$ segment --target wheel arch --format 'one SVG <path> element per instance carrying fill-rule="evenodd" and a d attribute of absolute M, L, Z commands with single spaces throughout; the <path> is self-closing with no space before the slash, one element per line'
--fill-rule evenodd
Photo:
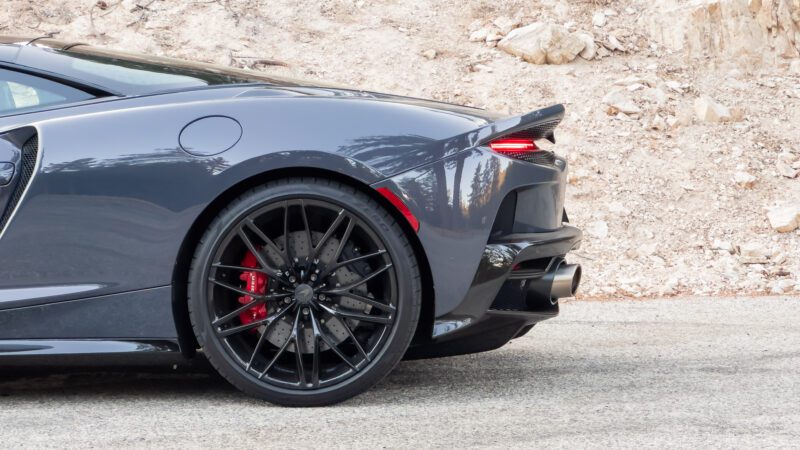
<path fill-rule="evenodd" d="M 282 168 L 263 172 L 241 181 L 218 195 L 197 217 L 186 234 L 180 247 L 173 271 L 172 282 L 172 309 L 181 351 L 187 357 L 193 357 L 199 345 L 194 334 L 189 317 L 188 302 L 188 280 L 191 263 L 195 250 L 206 229 L 224 207 L 247 190 L 274 180 L 295 177 L 314 177 L 330 179 L 353 187 L 365 193 L 389 211 L 401 227 L 412 246 L 419 268 L 422 279 L 422 309 L 412 345 L 429 340 L 432 334 L 435 306 L 435 302 L 431 270 L 426 253 L 418 237 L 402 214 L 389 201 L 366 184 L 359 180 L 338 172 L 317 168 Z"/>

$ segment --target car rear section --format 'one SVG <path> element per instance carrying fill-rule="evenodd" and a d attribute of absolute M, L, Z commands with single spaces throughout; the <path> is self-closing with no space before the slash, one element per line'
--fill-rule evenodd
<path fill-rule="evenodd" d="M 536 323 L 558 314 L 558 298 L 573 296 L 580 282 L 581 267 L 567 262 L 567 254 L 580 246 L 582 232 L 569 224 L 564 207 L 567 167 L 565 159 L 544 148 L 544 141 L 556 142 L 554 131 L 564 114 L 563 106 L 557 105 L 524 115 L 493 122 L 447 141 L 444 145 L 448 156 L 436 162 L 408 171 L 375 185 L 396 193 L 419 223 L 418 236 L 426 251 L 434 284 L 435 308 L 427 339 L 418 339 L 407 354 L 408 358 L 431 357 L 491 350 L 526 332 Z"/>

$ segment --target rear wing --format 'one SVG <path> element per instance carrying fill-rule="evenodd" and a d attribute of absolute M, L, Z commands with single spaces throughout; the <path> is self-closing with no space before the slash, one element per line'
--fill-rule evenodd
<path fill-rule="evenodd" d="M 565 110 L 564 105 L 558 104 L 525 114 L 499 120 L 467 133 L 465 137 L 469 140 L 470 147 L 484 145 L 501 137 L 516 136 L 524 136 L 533 140 L 546 139 L 555 144 L 554 130 L 563 118 Z"/>

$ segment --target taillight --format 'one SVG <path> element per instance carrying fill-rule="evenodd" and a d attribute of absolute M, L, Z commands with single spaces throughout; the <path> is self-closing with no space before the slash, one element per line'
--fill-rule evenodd
<path fill-rule="evenodd" d="M 520 138 L 500 138 L 489 143 L 489 147 L 493 150 L 500 153 L 508 153 L 527 152 L 540 151 L 532 139 Z"/>
<path fill-rule="evenodd" d="M 507 157 L 539 165 L 552 165 L 555 161 L 555 155 L 553 152 L 541 149 L 535 144 L 532 134 L 528 132 L 520 132 L 493 140 L 488 145 L 492 150 Z"/>

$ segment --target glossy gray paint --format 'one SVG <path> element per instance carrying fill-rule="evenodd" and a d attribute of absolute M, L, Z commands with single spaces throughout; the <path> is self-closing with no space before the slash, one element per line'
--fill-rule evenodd
<path fill-rule="evenodd" d="M 178 254 L 190 228 L 216 198 L 246 180 L 285 169 L 311 169 L 330 172 L 372 188 L 387 187 L 401 196 L 422 224 L 418 236 L 430 263 L 435 293 L 435 313 L 441 322 L 452 320 L 470 324 L 483 312 L 465 303 L 484 254 L 499 205 L 510 191 L 521 190 L 524 232 L 545 231 L 560 227 L 566 166 L 563 160 L 555 167 L 534 166 L 495 154 L 482 145 L 496 136 L 563 113 L 561 106 L 499 121 L 484 111 L 429 101 L 351 90 L 287 84 L 264 83 L 213 87 L 130 97 L 110 96 L 76 105 L 0 118 L 0 137 L 8 137 L 25 130 L 38 132 L 40 152 L 37 171 L 12 220 L 0 236 L 0 258 L 14 262 L 0 265 L 0 320 L 25 323 L 45 311 L 55 317 L 85 318 L 86 337 L 105 338 L 174 337 L 175 331 L 165 337 L 164 320 L 171 320 L 171 284 Z M 144 312 L 149 308 L 162 316 L 154 324 L 139 322 L 135 332 L 124 323 L 127 309 Z M 80 331 L 64 324 L 42 337 L 80 338 Z M 37 70 L 34 49 L 28 51 L 26 70 Z M 93 308 L 123 309 L 119 314 L 88 314 Z M 0 188 L 0 208 L 13 185 Z M 1 339 L 10 339 L 22 329 L 12 327 Z M 29 337 L 46 330 L 33 327 L 22 333 Z"/>
<path fill-rule="evenodd" d="M 551 167 L 522 163 L 495 153 L 484 147 L 476 147 L 455 154 L 433 163 L 400 174 L 376 184 L 375 187 L 390 187 L 396 191 L 402 192 L 408 206 L 422 224 L 418 236 L 426 250 L 432 268 L 436 295 L 436 317 L 442 317 L 456 310 L 463 302 L 471 285 L 490 237 L 490 233 L 501 202 L 513 190 L 520 190 L 526 194 L 519 197 L 517 211 L 526 211 L 525 217 L 534 222 L 529 232 L 553 231 L 561 226 L 561 213 L 563 209 L 566 162 L 560 158 L 561 164 Z M 479 315 L 476 308 L 469 317 L 475 320 Z"/>

